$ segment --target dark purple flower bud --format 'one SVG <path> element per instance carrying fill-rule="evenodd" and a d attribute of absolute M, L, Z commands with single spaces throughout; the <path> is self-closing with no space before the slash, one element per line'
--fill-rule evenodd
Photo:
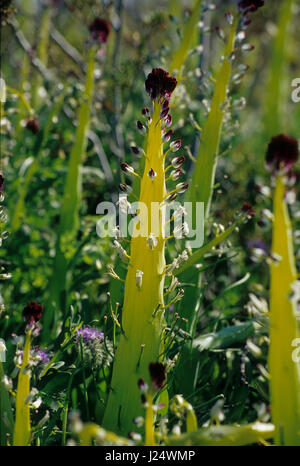
<path fill-rule="evenodd" d="M 248 11 L 253 12 L 257 11 L 260 7 L 264 6 L 264 0 L 242 0 L 238 2 L 238 6 L 240 10 L 242 10 L 243 13 Z"/>
<path fill-rule="evenodd" d="M 174 152 L 178 151 L 181 147 L 182 143 L 180 139 L 179 139 L 175 141 L 173 141 L 170 145 L 170 150 L 171 148 L 172 152 Z"/>
<path fill-rule="evenodd" d="M 122 162 L 120 166 L 122 171 L 123 171 L 128 174 L 134 174 L 134 169 L 130 165 L 125 162 Z"/>
<path fill-rule="evenodd" d="M 277 136 L 272 138 L 268 146 L 266 156 L 266 166 L 275 172 L 275 173 L 281 170 L 285 172 L 289 172 L 293 164 L 297 161 L 299 152 L 298 147 L 298 142 L 297 140 L 283 134 Z"/>
<path fill-rule="evenodd" d="M 171 193 L 167 198 L 167 200 L 171 202 L 176 200 L 178 196 L 179 195 L 175 192 Z"/>
<path fill-rule="evenodd" d="M 187 190 L 189 185 L 188 184 L 188 183 L 183 182 L 176 185 L 176 192 L 179 194 L 183 193 Z"/>
<path fill-rule="evenodd" d="M 151 168 L 147 174 L 152 181 L 157 175 L 157 173 Z"/>
<path fill-rule="evenodd" d="M 145 118 L 149 116 L 150 114 L 150 112 L 149 108 L 146 107 L 142 109 L 142 116 Z"/>
<path fill-rule="evenodd" d="M 4 178 L 2 174 L 0 174 L 0 191 L 2 191 L 4 187 Z"/>
<path fill-rule="evenodd" d="M 151 380 L 154 386 L 157 390 L 160 390 L 164 385 L 166 377 L 165 371 L 165 367 L 162 363 L 156 362 L 157 363 L 151 362 L 149 365 L 149 369 Z"/>
<path fill-rule="evenodd" d="M 146 91 L 150 96 L 153 101 L 160 97 L 168 99 L 174 90 L 177 84 L 176 78 L 170 76 L 168 72 L 160 68 L 154 68 L 145 81 L 145 85 Z"/>
<path fill-rule="evenodd" d="M 232 12 L 227 11 L 225 14 L 225 18 L 227 23 L 231 25 L 233 24 L 234 18 L 232 14 L 230 13 Z"/>
<path fill-rule="evenodd" d="M 26 124 L 26 129 L 30 130 L 33 134 L 36 134 L 39 130 L 39 126 L 36 118 L 32 118 L 34 119 L 29 119 Z"/>
<path fill-rule="evenodd" d="M 139 155 L 144 154 L 144 150 L 142 148 L 135 146 L 131 146 L 131 149 L 134 155 Z"/>
<path fill-rule="evenodd" d="M 138 386 L 139 390 L 143 393 L 147 391 L 148 390 L 148 386 L 146 382 L 145 383 L 144 379 L 140 378 L 138 381 Z"/>
<path fill-rule="evenodd" d="M 181 167 L 185 160 L 185 158 L 182 154 L 181 156 L 176 157 L 172 159 L 171 163 L 174 168 L 178 168 Z"/>
<path fill-rule="evenodd" d="M 132 187 L 126 184 L 120 184 L 119 187 L 121 192 L 123 192 L 128 193 L 128 194 L 132 192 Z"/>
<path fill-rule="evenodd" d="M 243 206 L 241 210 L 243 211 L 241 212 L 248 214 L 246 215 L 251 217 L 256 215 L 255 212 L 255 211 L 251 205 L 249 203 L 245 202 L 244 202 Z"/>
<path fill-rule="evenodd" d="M 26 306 L 23 311 L 23 318 L 27 325 L 32 326 L 40 320 L 43 312 L 44 308 L 43 306 L 36 302 L 29 302 Z"/>
<path fill-rule="evenodd" d="M 90 24 L 89 29 L 90 33 L 91 31 L 91 36 L 93 40 L 102 43 L 106 43 L 108 39 L 108 37 L 110 33 L 110 23 L 106 20 L 98 17 Z"/>
<path fill-rule="evenodd" d="M 165 107 L 164 107 L 161 112 L 160 115 L 160 116 L 162 119 L 166 118 L 167 114 L 168 116 L 169 110 L 169 106 Z"/>
<path fill-rule="evenodd" d="M 165 133 L 163 134 L 162 138 L 164 142 L 168 142 L 173 134 L 174 134 L 174 130 L 171 129 L 169 130 Z"/>
<path fill-rule="evenodd" d="M 168 127 L 170 127 L 172 123 L 172 117 L 169 113 L 165 118 L 165 125 Z"/>
<path fill-rule="evenodd" d="M 170 175 L 170 178 L 174 181 L 178 180 L 182 174 L 184 172 L 179 168 L 178 168 L 174 170 L 173 169 Z"/>
<path fill-rule="evenodd" d="M 146 132 L 146 127 L 139 121 L 137 121 L 137 128 L 140 133 L 143 134 Z"/>

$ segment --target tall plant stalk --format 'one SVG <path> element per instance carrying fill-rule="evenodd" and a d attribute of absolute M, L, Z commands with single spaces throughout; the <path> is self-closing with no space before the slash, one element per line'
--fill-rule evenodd
<path fill-rule="evenodd" d="M 151 217 L 154 212 L 153 203 L 162 204 L 166 195 L 162 133 L 162 128 L 159 103 L 154 101 L 152 121 L 149 128 L 144 175 L 142 176 L 139 202 L 144 204 L 148 210 L 148 218 L 142 215 L 140 222 L 134 226 L 130 249 L 131 255 L 126 279 L 123 311 L 122 316 L 122 327 L 124 331 L 121 337 L 116 353 L 110 392 L 104 418 L 103 425 L 110 430 L 126 433 L 134 428 L 133 419 L 143 412 L 140 400 L 140 394 L 137 383 L 139 377 L 149 381 L 148 367 L 150 362 L 158 359 L 161 346 L 161 335 L 164 323 L 163 310 L 164 296 L 163 298 L 165 258 L 164 254 L 165 248 L 164 228 L 165 220 L 165 207 L 161 207 L 156 224 L 156 231 L 151 232 L 155 235 L 157 243 L 153 250 L 149 246 L 145 237 L 138 235 L 138 230 L 147 228 L 149 233 L 151 229 Z M 141 287 L 137 282 L 137 270 L 143 273 Z M 148 175 L 152 168 L 157 175 L 153 181 Z"/>
<path fill-rule="evenodd" d="M 297 276 L 293 247 L 292 229 L 287 206 L 284 199 L 285 191 L 283 176 L 277 176 L 274 198 L 274 215 L 272 249 L 273 256 L 278 257 L 278 261 L 274 261 L 271 266 L 270 313 L 270 344 L 268 361 L 270 374 L 270 381 L 272 420 L 275 426 L 275 445 L 300 446 L 300 363 L 293 360 L 292 355 L 294 349 L 293 344 L 300 337 L 297 319 L 297 305 L 292 295 L 292 285 L 296 284 Z"/>

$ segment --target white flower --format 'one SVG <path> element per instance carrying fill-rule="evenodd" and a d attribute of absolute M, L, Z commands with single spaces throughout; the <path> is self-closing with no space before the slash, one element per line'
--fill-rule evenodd
<path fill-rule="evenodd" d="M 121 211 L 121 212 L 126 213 L 131 211 L 131 205 L 128 201 L 126 196 L 120 196 L 118 201 L 117 202 L 117 206 L 118 204 Z"/>
<path fill-rule="evenodd" d="M 136 273 L 136 286 L 140 289 L 142 285 L 142 280 L 144 272 L 140 271 L 142 270 L 137 270 Z"/>
<path fill-rule="evenodd" d="M 180 219 L 183 215 L 187 215 L 186 209 L 182 206 L 180 206 L 175 210 L 174 214 L 174 218 L 175 220 Z"/>
<path fill-rule="evenodd" d="M 119 242 L 116 239 L 113 244 L 114 246 L 117 250 L 118 254 L 123 262 L 127 262 L 128 260 L 128 256 L 126 252 Z"/>
<path fill-rule="evenodd" d="M 6 101 L 6 84 L 3 78 L 0 78 L 0 101 L 1 103 L 5 103 Z"/>
<path fill-rule="evenodd" d="M 12 380 L 10 377 L 9 379 L 7 375 L 4 375 L 1 380 L 4 386 L 8 391 L 12 389 Z"/>
<path fill-rule="evenodd" d="M 296 280 L 293 284 L 292 282 L 291 288 L 292 292 L 290 297 L 291 301 L 295 302 L 299 302 L 300 300 L 300 280 Z"/>
<path fill-rule="evenodd" d="M 0 353 L 6 352 L 7 349 L 6 346 L 5 342 L 1 337 L 0 342 Z"/>
<path fill-rule="evenodd" d="M 174 235 L 176 238 L 180 238 L 188 236 L 189 232 L 189 228 L 187 222 L 183 222 L 183 224 L 179 225 L 177 225 L 174 229 Z"/>
<path fill-rule="evenodd" d="M 147 239 L 147 243 L 151 251 L 152 250 L 157 246 L 157 240 L 154 235 L 153 233 L 150 233 Z"/>

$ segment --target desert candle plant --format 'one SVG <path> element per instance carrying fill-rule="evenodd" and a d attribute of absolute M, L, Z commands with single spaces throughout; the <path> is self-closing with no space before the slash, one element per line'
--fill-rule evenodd
<path fill-rule="evenodd" d="M 143 412 L 137 382 L 141 378 L 147 382 L 149 377 L 148 372 L 149 363 L 157 361 L 161 352 L 161 336 L 164 325 L 164 280 L 166 267 L 165 256 L 165 202 L 168 197 L 176 198 L 177 191 L 184 191 L 188 186 L 184 183 L 178 183 L 172 193 L 168 196 L 166 188 L 166 178 L 164 140 L 168 141 L 168 126 L 171 120 L 169 112 L 169 101 L 177 83 L 176 79 L 160 68 L 155 68 L 148 76 L 145 84 L 146 90 L 152 101 L 152 115 L 148 109 L 144 109 L 145 123 L 137 122 L 138 131 L 145 133 L 148 126 L 144 173 L 141 178 L 139 208 L 143 202 L 149 215 L 145 216 L 141 208 L 140 219 L 134 226 L 130 247 L 130 251 L 128 255 L 119 243 L 115 244 L 123 259 L 129 263 L 126 280 L 124 302 L 122 314 L 122 326 L 123 332 L 117 349 L 113 371 L 110 394 L 108 400 L 103 425 L 111 430 L 125 433 L 133 429 L 133 419 Z M 181 142 L 176 139 L 167 150 L 170 154 L 180 148 Z M 121 169 L 130 176 L 135 174 L 132 167 L 123 162 Z M 160 206 L 158 215 L 154 224 L 151 220 L 158 205 Z M 143 230 L 147 232 L 146 236 L 143 235 Z"/>
<path fill-rule="evenodd" d="M 16 395 L 16 413 L 13 438 L 13 446 L 26 446 L 30 444 L 31 431 L 30 416 L 30 404 L 29 400 L 30 394 L 30 365 L 29 367 L 30 357 L 31 342 L 33 334 L 37 331 L 36 325 L 39 321 L 42 315 L 43 310 L 43 306 L 36 302 L 29 302 L 23 311 L 23 317 L 27 325 L 26 328 L 26 335 L 23 355 L 18 377 L 18 381 Z"/>
<path fill-rule="evenodd" d="M 273 137 L 268 147 L 266 161 L 267 165 L 272 171 L 275 181 L 275 190 L 273 199 L 274 207 L 272 250 L 273 260 L 271 264 L 270 311 L 270 334 L 269 363 L 272 419 L 275 426 L 275 441 L 276 445 L 300 446 L 300 363 L 293 360 L 292 354 L 294 349 L 293 344 L 299 336 L 299 330 L 297 320 L 297 290 L 299 283 L 297 276 L 293 246 L 292 229 L 286 199 L 286 184 L 294 180 L 294 175 L 292 171 L 292 166 L 298 158 L 298 141 L 283 134 Z"/>

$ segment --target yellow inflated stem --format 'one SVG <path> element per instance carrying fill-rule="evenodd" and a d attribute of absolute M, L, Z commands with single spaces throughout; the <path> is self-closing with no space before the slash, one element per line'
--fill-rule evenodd
<path fill-rule="evenodd" d="M 152 122 L 149 127 L 144 174 L 142 178 L 139 201 L 147 207 L 148 213 L 148 219 L 142 208 L 140 212 L 140 222 L 135 225 L 131 243 L 130 253 L 131 257 L 126 278 L 124 302 L 122 317 L 122 326 L 125 333 L 121 337 L 117 350 L 113 371 L 111 387 L 103 423 L 104 427 L 113 431 L 125 434 L 136 428 L 133 422 L 133 418 L 144 413 L 140 399 L 140 394 L 137 384 L 139 378 L 149 381 L 148 367 L 150 362 L 159 360 L 161 337 L 164 322 L 163 313 L 163 299 L 165 256 L 164 252 L 165 246 L 164 234 L 165 222 L 165 208 L 156 209 L 166 197 L 161 121 L 160 116 L 160 104 L 155 101 L 153 109 Z M 151 250 L 147 242 L 147 232 L 153 234 L 157 242 L 156 246 Z M 142 285 L 138 286 L 136 276 L 137 271 L 142 271 Z M 151 168 L 157 175 L 152 179 L 148 175 Z M 157 219 L 151 224 L 151 217 L 155 218 L 157 212 Z M 141 229 L 141 237 L 135 234 Z"/>
<path fill-rule="evenodd" d="M 274 216 L 272 254 L 278 256 L 278 261 L 274 261 L 271 266 L 270 315 L 270 338 L 269 361 L 272 419 L 275 426 L 275 444 L 280 445 L 300 445 L 300 364 L 293 360 L 292 355 L 294 348 L 292 343 L 299 336 L 296 313 L 296 303 L 291 299 L 292 285 L 297 278 L 292 239 L 292 231 L 287 206 L 284 200 L 284 184 L 282 176 L 277 177 L 274 199 Z"/>

